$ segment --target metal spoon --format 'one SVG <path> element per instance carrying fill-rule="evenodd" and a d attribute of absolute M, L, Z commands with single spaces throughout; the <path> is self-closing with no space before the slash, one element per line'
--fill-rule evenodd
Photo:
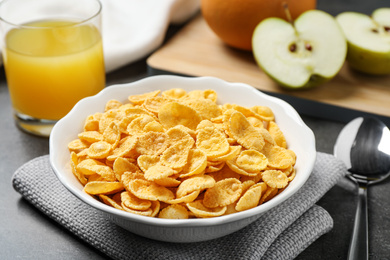
<path fill-rule="evenodd" d="M 390 132 L 388 127 L 382 122 L 375 118 L 364 118 L 360 117 L 353 120 L 344 127 L 337 138 L 334 148 L 334 155 L 345 163 L 348 169 L 350 178 L 358 183 L 358 201 L 352 238 L 348 254 L 348 259 L 368 259 L 368 234 L 367 199 L 367 189 L 368 185 L 380 182 L 390 175 Z"/>

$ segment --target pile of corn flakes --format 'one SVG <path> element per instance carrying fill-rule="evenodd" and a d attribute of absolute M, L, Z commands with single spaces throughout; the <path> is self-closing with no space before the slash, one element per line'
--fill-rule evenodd
<path fill-rule="evenodd" d="M 71 154 L 70 161 L 73 173 L 84 187 L 85 192 L 118 209 L 145 216 L 176 219 L 217 217 L 253 208 L 271 199 L 279 193 L 294 179 L 296 155 L 292 150 L 287 149 L 287 142 L 282 132 L 276 123 L 273 112 L 267 106 L 255 106 L 248 108 L 233 104 L 217 105 L 217 93 L 213 90 L 196 90 L 188 92 L 179 88 L 163 91 L 159 90 L 139 95 L 128 96 L 129 103 L 123 104 L 115 99 L 106 103 L 104 113 L 96 113 L 87 117 L 84 126 L 84 131 L 78 134 L 78 138 L 67 144 Z"/>

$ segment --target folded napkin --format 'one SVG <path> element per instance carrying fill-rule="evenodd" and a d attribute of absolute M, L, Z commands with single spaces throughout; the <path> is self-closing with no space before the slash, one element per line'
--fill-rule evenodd
<path fill-rule="evenodd" d="M 99 211 L 85 204 L 75 197 L 59 182 L 50 166 L 48 155 L 36 158 L 20 167 L 13 176 L 13 186 L 26 200 L 80 238 L 93 246 L 113 259 L 279 259 L 291 259 L 295 257 L 319 237 L 330 230 L 333 226 L 333 221 L 330 215 L 322 208 L 313 204 L 320 198 L 346 173 L 346 168 L 343 163 L 331 155 L 323 153 L 317 153 L 316 163 L 311 175 L 300 191 L 284 202 L 263 215 L 257 220 L 248 226 L 232 234 L 206 242 L 190 243 L 169 243 L 156 241 L 133 234 L 112 223 Z"/>
<path fill-rule="evenodd" d="M 100 0 L 102 3 L 102 29 L 103 43 L 106 71 L 109 72 L 120 67 L 145 57 L 160 46 L 163 42 L 166 31 L 170 23 L 181 23 L 190 18 L 195 12 L 199 10 L 200 0 Z"/>
<path fill-rule="evenodd" d="M 184 22 L 192 16 L 199 10 L 200 0 L 104 0 L 100 0 L 102 4 L 102 33 L 106 72 L 109 72 L 127 64 L 131 63 L 145 57 L 161 45 L 164 39 L 165 34 L 169 24 L 176 24 Z M 0 51 L 0 65 L 2 64 L 1 53 Z M 0 40 L 0 48 L 2 44 Z"/>

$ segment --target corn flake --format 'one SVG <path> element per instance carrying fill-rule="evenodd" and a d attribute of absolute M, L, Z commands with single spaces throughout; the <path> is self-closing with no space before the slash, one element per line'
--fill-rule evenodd
<path fill-rule="evenodd" d="M 242 185 L 240 181 L 234 178 L 229 178 L 216 182 L 214 186 L 206 190 L 204 197 L 203 202 L 206 207 L 212 208 L 219 207 L 223 207 L 235 202 L 241 196 L 242 190 Z"/>
<path fill-rule="evenodd" d="M 187 92 L 183 89 L 179 88 L 175 88 L 168 90 L 164 91 L 161 93 L 163 97 L 165 97 L 175 99 L 180 99 L 186 96 Z"/>
<path fill-rule="evenodd" d="M 225 135 L 218 130 L 214 127 L 204 127 L 197 130 L 196 145 L 197 148 L 205 152 L 208 158 L 210 159 L 222 156 L 229 152 L 230 146 Z M 205 121 L 211 124 L 213 124 L 209 121 Z"/>
<path fill-rule="evenodd" d="M 191 193 L 195 191 L 201 191 L 205 189 L 213 187 L 215 184 L 215 180 L 211 177 L 207 175 L 201 175 L 203 176 L 198 176 L 187 179 L 182 182 L 178 188 L 176 192 L 176 196 L 179 198 Z"/>
<path fill-rule="evenodd" d="M 158 185 L 153 182 L 145 180 L 139 179 L 134 179 L 136 180 L 131 180 L 128 185 L 124 187 L 127 189 L 138 198 L 147 200 L 156 201 L 158 200 L 164 202 L 174 199 L 174 195 L 171 190 L 162 186 Z"/>
<path fill-rule="evenodd" d="M 220 107 L 213 101 L 209 99 L 201 98 L 197 99 L 191 98 L 193 99 L 187 99 L 183 100 L 183 103 L 189 106 L 198 112 L 202 119 L 205 120 L 209 120 L 213 118 L 218 117 L 222 115 L 222 111 Z"/>
<path fill-rule="evenodd" d="M 156 179 L 154 180 L 156 184 L 161 185 L 159 186 L 170 187 L 177 187 L 181 182 L 181 181 L 176 179 L 173 177 L 162 177 L 164 178 Z"/>
<path fill-rule="evenodd" d="M 177 125 L 182 125 L 187 127 L 190 129 L 195 130 L 198 124 L 201 120 L 201 116 L 192 108 L 186 105 L 175 102 L 171 102 L 161 106 L 158 112 L 158 117 L 161 123 L 165 128 L 169 128 L 173 127 Z"/>
<path fill-rule="evenodd" d="M 114 160 L 119 157 L 130 157 L 133 153 L 135 149 L 138 139 L 138 138 L 134 136 L 132 137 L 128 136 L 120 141 L 118 147 L 113 150 L 107 158 L 109 160 Z"/>
<path fill-rule="evenodd" d="M 277 170 L 267 170 L 262 173 L 262 178 L 263 180 L 269 187 L 274 188 L 282 188 L 286 187 L 288 183 L 288 179 L 286 175 L 281 171 Z"/>
<path fill-rule="evenodd" d="M 160 162 L 164 165 L 173 169 L 180 169 L 184 167 L 187 163 L 190 150 L 190 148 L 188 142 L 182 141 L 172 145 L 163 152 L 160 158 Z"/>
<path fill-rule="evenodd" d="M 91 144 L 87 151 L 87 155 L 91 158 L 96 159 L 102 159 L 107 157 L 110 153 L 112 148 L 111 144 L 108 143 L 104 141 L 101 141 Z"/>
<path fill-rule="evenodd" d="M 84 131 L 99 131 L 99 122 L 101 114 L 99 113 L 94 114 L 96 115 L 92 115 L 88 116 L 84 123 Z"/>
<path fill-rule="evenodd" d="M 162 105 L 172 102 L 173 100 L 174 99 L 162 96 L 157 96 L 150 98 L 146 99 L 142 105 L 144 108 L 150 112 L 155 113 L 153 114 L 157 115 L 159 110 Z"/>
<path fill-rule="evenodd" d="M 169 206 L 161 210 L 158 216 L 159 218 L 174 219 L 187 219 L 189 218 L 189 214 L 187 209 L 184 206 L 176 204 L 172 204 L 174 205 L 169 205 Z"/>
<path fill-rule="evenodd" d="M 236 160 L 236 162 L 237 166 L 246 171 L 252 173 L 257 173 L 266 168 L 268 164 L 268 160 L 266 156 L 263 154 L 255 150 L 245 150 L 240 153 Z"/>
<path fill-rule="evenodd" d="M 151 167 L 157 165 L 160 161 L 160 157 L 155 155 L 140 155 L 137 159 L 137 163 L 140 168 L 144 173 Z"/>
<path fill-rule="evenodd" d="M 187 93 L 186 97 L 194 99 L 204 98 L 205 99 L 209 99 L 214 102 L 218 101 L 217 100 L 217 94 L 214 90 L 210 89 L 206 89 L 208 90 L 194 90 Z"/>
<path fill-rule="evenodd" d="M 111 100 L 110 100 L 106 103 L 104 111 L 106 112 L 112 109 L 116 109 L 122 106 L 122 103 L 120 101 L 113 99 Z"/>
<path fill-rule="evenodd" d="M 157 156 L 161 154 L 167 149 L 169 144 L 168 141 L 168 136 L 166 133 L 158 132 L 149 132 L 144 134 L 143 134 L 138 137 L 138 141 L 136 146 L 136 150 L 138 154 L 145 155 L 155 155 Z"/>
<path fill-rule="evenodd" d="M 202 200 L 196 200 L 198 201 L 191 202 L 186 204 L 189 210 L 197 217 L 201 218 L 205 218 L 221 216 L 225 213 L 227 208 L 226 206 L 222 207 L 217 207 L 211 208 L 207 207 L 203 204 Z"/>
<path fill-rule="evenodd" d="M 256 128 L 252 126 L 243 114 L 239 112 L 235 112 L 230 116 L 229 125 L 229 130 L 231 134 L 237 141 L 241 145 L 247 149 L 253 149 L 259 151 L 261 151 L 265 143 L 264 139 L 262 135 Z"/>
<path fill-rule="evenodd" d="M 150 181 L 154 181 L 160 179 L 162 179 L 168 177 L 177 173 L 177 172 L 169 167 L 159 164 L 157 164 L 148 168 L 144 175 L 145 178 Z"/>
<path fill-rule="evenodd" d="M 152 205 L 151 201 L 147 200 L 140 199 L 132 194 L 132 193 L 125 191 L 121 193 L 121 201 L 123 206 L 134 210 L 140 210 L 140 211 L 144 210 L 148 210 L 151 206 Z"/>
<path fill-rule="evenodd" d="M 113 165 L 113 169 L 115 176 L 118 181 L 121 181 L 121 176 L 126 172 L 140 172 L 140 170 L 138 166 L 130 161 L 129 159 L 121 157 L 119 157 L 114 161 Z"/>
<path fill-rule="evenodd" d="M 135 135 L 135 136 L 144 134 L 145 133 L 146 133 L 145 127 L 150 123 L 155 121 L 153 117 L 148 115 L 139 115 L 128 124 L 126 129 L 128 134 L 131 135 Z"/>
<path fill-rule="evenodd" d="M 118 144 L 121 138 L 121 133 L 118 126 L 115 122 L 113 122 L 109 125 L 107 126 L 103 133 L 103 140 L 111 144 L 112 144 L 113 147 L 116 147 Z"/>
<path fill-rule="evenodd" d="M 79 139 L 80 139 L 89 143 L 93 143 L 95 142 L 102 141 L 103 139 L 103 135 L 97 131 L 85 131 L 87 132 L 83 132 L 79 134 L 78 135 Z"/>
<path fill-rule="evenodd" d="M 106 204 L 110 206 L 120 210 L 124 210 L 122 206 L 120 204 L 122 203 L 119 203 L 115 200 L 112 198 L 108 196 L 103 194 L 100 194 L 98 195 L 101 201 Z M 117 194 L 119 194 L 118 192 Z"/>
<path fill-rule="evenodd" d="M 123 190 L 124 188 L 122 183 L 118 182 L 95 181 L 89 181 L 84 187 L 84 191 L 89 194 L 94 195 L 102 194 L 106 195 L 109 194 L 113 194 Z"/>
<path fill-rule="evenodd" d="M 136 105 L 140 105 L 141 104 L 146 100 L 149 98 L 156 97 L 161 91 L 159 90 L 155 90 L 157 91 L 154 91 L 142 94 L 136 95 L 132 95 L 128 97 L 129 101 L 134 104 Z"/>
<path fill-rule="evenodd" d="M 172 204 L 179 204 L 193 202 L 199 196 L 200 192 L 199 190 L 198 190 L 191 193 L 179 198 L 177 198 L 167 201 L 167 203 Z"/>
<path fill-rule="evenodd" d="M 268 158 L 268 166 L 278 169 L 285 169 L 289 167 L 294 164 L 294 160 L 289 151 L 279 146 L 273 146 L 271 150 L 269 151 L 267 156 Z"/>
<path fill-rule="evenodd" d="M 259 203 L 263 191 L 263 187 L 260 183 L 258 184 L 252 185 L 243 195 L 238 201 L 235 207 L 236 211 L 242 211 L 250 209 L 256 207 Z"/>
<path fill-rule="evenodd" d="M 202 173 L 206 168 L 207 166 L 207 157 L 206 153 L 198 149 L 190 149 L 189 154 L 187 159 L 187 163 L 184 167 L 180 173 L 179 178 L 184 178 Z"/>
<path fill-rule="evenodd" d="M 263 120 L 268 121 L 274 121 L 275 119 L 274 115 L 272 111 L 269 107 L 265 106 L 254 106 L 250 108 L 255 114 L 263 119 Z"/>
<path fill-rule="evenodd" d="M 70 151 L 79 152 L 83 150 L 88 148 L 89 146 L 89 144 L 87 142 L 80 139 L 76 139 L 68 143 L 68 148 Z"/>
<path fill-rule="evenodd" d="M 81 184 L 85 185 L 87 182 L 88 181 L 82 173 L 77 169 L 78 164 L 78 158 L 75 152 L 71 152 L 71 158 L 70 163 L 72 172 L 77 179 L 78 179 Z"/>

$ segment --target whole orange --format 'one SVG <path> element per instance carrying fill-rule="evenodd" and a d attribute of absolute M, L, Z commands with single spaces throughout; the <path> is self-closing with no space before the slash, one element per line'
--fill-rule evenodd
<path fill-rule="evenodd" d="M 287 2 L 292 19 L 296 19 L 304 11 L 316 8 L 316 0 L 201 0 L 201 12 L 206 22 L 219 38 L 227 44 L 233 47 L 246 50 L 252 50 L 251 42 L 254 29 L 263 19 L 270 17 L 279 17 L 287 20 L 285 9 L 283 8 L 283 4 Z"/>

